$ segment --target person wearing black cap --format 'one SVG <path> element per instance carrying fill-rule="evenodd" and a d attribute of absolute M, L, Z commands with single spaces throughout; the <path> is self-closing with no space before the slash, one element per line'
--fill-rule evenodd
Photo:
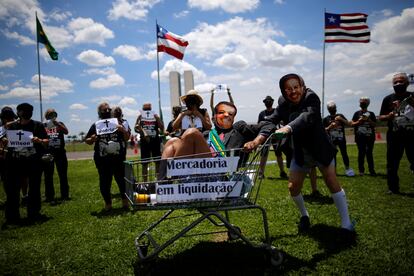
<path fill-rule="evenodd" d="M 44 124 L 49 140 L 48 151 L 50 158 L 45 158 L 43 163 L 45 183 L 45 192 L 46 202 L 51 202 L 52 204 L 55 200 L 55 192 L 53 180 L 54 170 L 55 164 L 59 176 L 61 200 L 69 200 L 69 187 L 67 175 L 68 164 L 65 147 L 64 135 L 68 135 L 68 130 L 64 123 L 57 120 L 58 113 L 53 109 L 51 108 L 46 110 L 45 115 L 46 122 Z"/>
<path fill-rule="evenodd" d="M 42 168 L 41 167 L 41 158 L 48 143 L 48 137 L 42 123 L 31 119 L 33 112 L 33 106 L 27 103 L 22 103 L 17 106 L 17 113 L 19 120 L 12 122 L 8 127 L 7 134 L 9 142 L 8 151 L 6 157 L 8 164 L 6 187 L 7 202 L 6 203 L 5 213 L 7 222 L 11 223 L 15 223 L 20 220 L 19 205 L 19 199 L 20 183 L 22 183 L 22 178 L 27 178 L 29 185 L 27 209 L 27 215 L 30 222 L 41 221 L 48 218 L 40 214 L 41 206 L 41 196 L 40 189 Z"/>
<path fill-rule="evenodd" d="M 277 161 L 278 166 L 280 171 L 280 177 L 283 178 L 287 178 L 287 174 L 284 170 L 284 165 L 283 161 L 282 152 L 285 154 L 286 158 L 286 165 L 288 169 L 290 167 L 290 163 L 292 156 L 292 152 L 288 144 L 286 143 L 285 143 L 279 147 L 277 147 L 275 143 L 273 143 L 273 147 Z M 274 99 L 270 96 L 266 96 L 263 101 L 264 105 L 265 103 L 266 109 L 260 112 L 258 118 L 258 124 L 259 122 L 268 120 L 274 112 L 276 108 L 273 108 Z M 261 169 L 260 176 L 264 178 L 264 169 L 265 168 Z M 279 127 L 283 126 L 280 123 L 278 127 Z M 267 159 L 267 153 L 265 158 Z"/>
<path fill-rule="evenodd" d="M 271 119 L 273 123 L 277 124 L 282 120 L 288 124 L 277 130 L 276 133 L 282 133 L 290 136 L 293 146 L 293 157 L 290 168 L 289 181 L 289 189 L 291 197 L 300 211 L 301 217 L 298 227 L 299 231 L 305 231 L 310 228 L 310 224 L 309 215 L 305 206 L 301 191 L 305 177 L 312 167 L 318 166 L 332 197 L 341 218 L 341 226 L 345 234 L 354 237 L 355 231 L 349 216 L 346 196 L 337 179 L 335 171 L 334 156 L 336 151 L 335 147 L 331 144 L 322 124 L 321 113 L 321 106 L 319 98 L 316 93 L 306 87 L 302 77 L 296 74 L 289 74 L 282 77 L 279 82 L 279 86 L 282 94 L 279 99 L 277 107 Z"/>

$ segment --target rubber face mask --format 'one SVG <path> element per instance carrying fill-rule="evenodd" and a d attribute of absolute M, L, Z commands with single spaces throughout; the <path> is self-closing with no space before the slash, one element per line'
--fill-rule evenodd
<path fill-rule="evenodd" d="M 215 123 L 219 128 L 224 129 L 228 129 L 232 128 L 236 111 L 233 107 L 225 105 L 220 105 L 218 108 L 217 113 L 215 116 Z"/>

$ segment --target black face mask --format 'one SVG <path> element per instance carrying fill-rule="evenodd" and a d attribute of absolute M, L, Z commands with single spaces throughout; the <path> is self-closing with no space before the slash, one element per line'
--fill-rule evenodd
<path fill-rule="evenodd" d="M 368 106 L 368 104 L 364 102 L 362 102 L 361 104 L 360 102 L 360 106 L 362 109 L 366 109 Z"/>
<path fill-rule="evenodd" d="M 404 84 L 397 84 L 399 85 L 394 85 L 393 88 L 396 94 L 401 94 L 405 92 L 406 92 L 407 86 Z"/>
<path fill-rule="evenodd" d="M 335 108 L 330 108 L 332 109 L 328 109 L 328 110 L 331 115 L 335 115 L 337 111 Z"/>
<path fill-rule="evenodd" d="M 100 114 L 99 115 L 101 119 L 106 119 L 111 118 L 111 110 L 109 109 L 101 111 L 100 110 Z"/>
<path fill-rule="evenodd" d="M 31 119 L 33 112 L 27 111 L 22 111 L 24 110 L 18 112 L 18 116 L 22 119 L 27 120 Z"/>
<path fill-rule="evenodd" d="M 264 103 L 266 107 L 267 108 L 268 108 L 272 107 L 273 103 L 273 101 L 268 101 L 264 102 Z"/>

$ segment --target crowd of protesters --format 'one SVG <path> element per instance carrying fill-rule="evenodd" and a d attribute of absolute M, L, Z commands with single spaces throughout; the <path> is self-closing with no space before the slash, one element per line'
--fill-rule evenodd
<path fill-rule="evenodd" d="M 146 161 L 141 175 L 146 176 L 150 162 L 154 161 L 158 179 L 165 177 L 159 161 L 169 157 L 200 153 L 210 157 L 219 155 L 218 149 L 242 148 L 246 151 L 251 151 L 263 143 L 273 131 L 287 136 L 286 142 L 282 146 L 274 148 L 281 179 L 287 179 L 290 195 L 300 214 L 298 229 L 305 232 L 310 226 L 310 218 L 301 192 L 306 175 L 311 176 L 312 194 L 319 194 L 316 184 L 316 168 L 317 166 L 331 195 L 339 214 L 342 229 L 353 232 L 354 226 L 350 219 L 345 192 L 338 181 L 336 168 L 337 162 L 336 154 L 339 147 L 345 169 L 345 175 L 351 177 L 355 176 L 348 157 L 345 126 L 353 127 L 358 151 L 358 171 L 360 176 L 365 174 L 365 158 L 371 177 L 376 175 L 373 152 L 377 119 L 374 112 L 368 110 L 370 100 L 367 96 L 359 98 L 359 108 L 349 122 L 343 114 L 337 112 L 337 105 L 333 102 L 328 102 L 327 107 L 329 115 L 321 118 L 321 103 L 317 94 L 307 87 L 302 77 L 296 74 L 287 74 L 279 80 L 280 95 L 276 105 L 273 109 L 274 98 L 268 95 L 263 101 L 266 109 L 260 112 L 257 124 L 249 125 L 242 121 L 234 122 L 237 109 L 228 87 L 229 101 L 223 101 L 214 106 L 214 90 L 210 100 L 212 120 L 207 109 L 201 108 L 203 100 L 196 90 L 191 90 L 181 97 L 182 106 L 172 107 L 173 117 L 165 132 L 163 122 L 153 110 L 151 103 L 144 103 L 133 128 L 140 135 L 141 158 Z M 53 109 L 49 109 L 44 113 L 45 124 L 32 119 L 33 106 L 27 103 L 17 105 L 16 115 L 11 107 L 4 107 L 1 112 L 0 145 L 1 178 L 6 192 L 5 216 L 7 224 L 18 224 L 21 220 L 19 207 L 27 192 L 27 216 L 29 221 L 34 222 L 47 219 L 41 212 L 41 179 L 44 172 L 46 202 L 55 203 L 56 198 L 53 180 L 54 168 L 56 167 L 60 184 L 60 201 L 70 200 L 67 161 L 64 136 L 70 132 L 63 122 L 57 120 L 58 113 Z M 98 120 L 92 124 L 84 139 L 86 143 L 94 146 L 94 159 L 99 177 L 99 187 L 104 203 L 104 211 L 112 210 L 111 184 L 114 177 L 122 199 L 122 208 L 129 209 L 129 202 L 125 194 L 124 164 L 128 142 L 131 137 L 131 128 L 123 116 L 122 109 L 103 102 L 97 108 Z M 414 167 L 414 93 L 406 91 L 410 81 L 405 73 L 397 73 L 392 80 L 394 92 L 384 98 L 378 119 L 387 122 L 387 172 L 388 194 L 400 193 L 398 172 L 399 164 L 405 150 L 412 172 Z M 162 134 L 168 134 L 169 140 L 163 145 Z M 260 170 L 260 177 L 265 177 L 263 165 Z M 286 165 L 284 165 L 282 154 L 286 155 Z"/>

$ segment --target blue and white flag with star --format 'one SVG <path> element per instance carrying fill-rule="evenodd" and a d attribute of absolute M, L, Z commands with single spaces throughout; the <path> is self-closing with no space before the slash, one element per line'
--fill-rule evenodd
<path fill-rule="evenodd" d="M 359 13 L 341 14 L 325 13 L 325 43 L 342 42 L 349 42 L 366 43 L 370 41 L 370 31 L 368 26 L 366 22 L 368 16 L 367 14 Z"/>

